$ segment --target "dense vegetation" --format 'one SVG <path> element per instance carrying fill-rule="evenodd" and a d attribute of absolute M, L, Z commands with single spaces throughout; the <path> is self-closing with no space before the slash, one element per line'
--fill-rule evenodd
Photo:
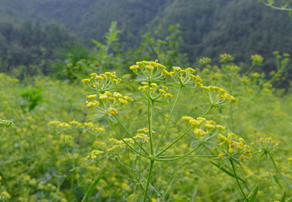
<path fill-rule="evenodd" d="M 141 43 L 142 37 L 146 32 L 152 32 L 151 36 L 157 39 L 164 39 L 169 33 L 167 32 L 169 25 L 180 23 L 182 42 L 178 52 L 182 53 L 187 53 L 189 62 L 195 63 L 198 58 L 207 56 L 218 62 L 218 55 L 223 52 L 232 53 L 238 61 L 247 65 L 251 54 L 260 53 L 266 59 L 264 63 L 269 72 L 272 68 L 272 64 L 271 53 L 276 50 L 284 52 L 290 53 L 290 48 L 291 38 L 288 33 L 292 32 L 292 23 L 288 16 L 287 12 L 281 12 L 268 8 L 253 0 L 219 0 L 214 1 L 188 0 L 148 1 L 134 0 L 118 1 L 114 0 L 104 1 L 92 1 L 88 0 L 84 1 L 71 0 L 62 2 L 55 0 L 35 1 L 37 0 L 25 0 L 21 1 L 16 4 L 12 1 L 8 0 L 3 0 L 0 4 L 1 8 L 0 13 L 3 16 L 12 16 L 23 19 L 23 18 L 32 20 L 34 25 L 34 19 L 38 19 L 44 24 L 53 20 L 60 24 L 64 24 L 66 28 L 77 35 L 83 42 L 86 46 L 93 47 L 91 39 L 104 42 L 104 35 L 108 30 L 112 21 L 117 21 L 118 29 L 124 31 L 119 34 L 120 41 L 123 45 L 121 49 L 126 50 L 130 47 L 137 49 Z M 244 64 L 241 68 L 248 68 Z M 9 54 L 1 57 L 10 57 Z"/>
<path fill-rule="evenodd" d="M 31 202 L 86 202 L 127 202 L 179 202 L 184 201 L 217 202 L 292 202 L 292 157 L 291 146 L 292 112 L 291 64 L 288 43 L 292 39 L 282 33 L 290 31 L 290 19 L 283 13 L 258 5 L 253 1 L 192 1 L 188 0 L 146 1 L 135 0 L 119 1 L 90 1 L 24 0 L 16 4 L 12 1 L 4 0 L 0 4 L 0 201 Z M 275 4 L 269 0 L 265 5 L 285 10 L 289 5 Z"/>

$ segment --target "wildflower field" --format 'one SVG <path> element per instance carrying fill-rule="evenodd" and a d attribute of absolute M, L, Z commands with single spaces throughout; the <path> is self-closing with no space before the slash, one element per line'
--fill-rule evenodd
<path fill-rule="evenodd" d="M 272 201 L 287 202 L 292 201 L 292 151 L 291 147 L 292 123 L 292 88 L 282 89 L 279 86 L 286 78 L 290 63 L 289 54 L 275 53 L 275 66 L 269 75 L 257 72 L 264 59 L 259 55 L 251 55 L 251 64 L 247 71 L 242 71 L 230 54 L 222 54 L 217 65 L 208 58 L 201 58 L 196 66 L 170 66 L 159 61 L 136 61 L 132 64 L 118 69 L 102 69 L 90 72 L 79 77 L 72 82 L 54 79 L 40 74 L 20 80 L 3 73 L 0 76 L 0 201 L 35 202 L 71 202 L 75 201 L 102 202 L 118 201 L 137 202 L 143 201 L 162 202 L 198 201 L 203 202 Z"/>

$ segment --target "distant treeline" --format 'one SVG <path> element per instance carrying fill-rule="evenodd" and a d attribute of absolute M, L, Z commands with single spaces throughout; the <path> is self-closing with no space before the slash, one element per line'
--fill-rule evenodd
<path fill-rule="evenodd" d="M 230 53 L 235 57 L 235 62 L 240 63 L 241 68 L 246 69 L 250 61 L 250 55 L 259 54 L 264 57 L 263 69 L 256 69 L 267 73 L 275 68 L 275 61 L 272 52 L 276 50 L 282 53 L 292 53 L 291 49 L 292 39 L 289 33 L 292 33 L 292 20 L 286 12 L 271 9 L 254 0 L 210 0 L 206 1 L 198 0 L 151 0 L 147 1 L 141 0 L 86 0 L 82 1 L 76 0 L 61 1 L 57 0 L 27 0 L 19 1 L 17 5 L 9 0 L 2 0 L 0 4 L 0 15 L 9 18 L 15 15 L 19 19 L 31 19 L 32 21 L 24 21 L 6 20 L 1 16 L 0 29 L 0 57 L 2 57 L 2 70 L 17 65 L 39 64 L 42 59 L 47 61 L 58 58 L 52 53 L 55 47 L 66 43 L 82 41 L 87 47 L 91 48 L 95 45 L 89 40 L 93 39 L 104 43 L 105 35 L 112 21 L 117 21 L 118 29 L 123 30 L 119 35 L 120 47 L 124 47 L 122 53 L 131 50 L 139 49 L 146 33 L 150 32 L 150 36 L 155 39 L 167 39 L 169 34 L 168 27 L 173 24 L 180 24 L 181 36 L 180 46 L 174 51 L 187 54 L 188 62 L 192 65 L 196 63 L 198 58 L 209 57 L 217 62 L 219 54 Z M 64 24 L 69 31 L 75 34 L 79 39 L 68 32 L 65 27 L 57 24 Z M 40 22 L 35 22 L 35 19 L 40 19 Z"/>

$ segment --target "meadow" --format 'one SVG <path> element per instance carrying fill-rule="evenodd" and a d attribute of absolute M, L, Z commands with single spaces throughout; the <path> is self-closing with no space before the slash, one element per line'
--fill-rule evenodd
<path fill-rule="evenodd" d="M 84 74 L 73 81 L 66 79 L 61 80 L 40 74 L 25 77 L 21 81 L 5 73 L 0 73 L 0 201 L 31 202 L 35 201 L 50 202 L 97 201 L 102 202 L 119 201 L 136 202 L 144 201 L 161 202 L 180 201 L 221 202 L 254 201 L 263 202 L 272 201 L 287 202 L 292 201 L 292 161 L 291 142 L 292 120 L 292 102 L 291 81 L 290 87 L 283 89 L 279 87 L 282 82 L 286 82 L 287 71 L 291 68 L 290 55 L 274 52 L 275 68 L 267 75 L 257 72 L 264 59 L 259 55 L 251 56 L 250 68 L 243 72 L 230 54 L 221 54 L 217 65 L 208 58 L 201 58 L 196 66 L 191 67 L 185 66 L 177 67 L 155 61 L 137 61 L 122 68 L 102 69 Z"/>

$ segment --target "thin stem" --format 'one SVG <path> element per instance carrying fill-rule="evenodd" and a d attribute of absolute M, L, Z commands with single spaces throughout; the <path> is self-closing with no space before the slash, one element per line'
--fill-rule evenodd
<path fill-rule="evenodd" d="M 151 160 L 150 167 L 147 180 L 145 194 L 144 192 L 144 197 L 143 202 L 146 202 L 146 200 L 148 193 L 149 186 L 152 172 L 154 163 L 154 160 Z"/>
<path fill-rule="evenodd" d="M 249 75 L 249 73 L 252 69 L 254 66 L 254 64 L 252 64 L 248 70 L 247 70 L 243 76 L 246 76 L 248 73 Z"/>
<path fill-rule="evenodd" d="M 167 147 L 157 154 L 156 157 L 158 157 L 159 156 L 167 150 L 182 138 L 193 128 L 191 126 L 184 134 L 179 137 L 172 143 Z"/>
<path fill-rule="evenodd" d="M 149 133 L 150 143 L 151 153 L 152 157 L 154 153 L 153 149 L 153 145 L 152 130 L 152 122 L 153 106 L 153 101 L 151 99 L 150 94 L 150 90 L 148 87 L 149 91 L 148 89 L 149 93 L 148 102 L 148 127 Z"/>
<path fill-rule="evenodd" d="M 239 182 L 238 177 L 236 173 L 233 161 L 231 160 L 230 162 L 232 166 L 233 171 L 238 185 L 242 194 L 247 201 L 248 201 L 248 200 Z"/>
<path fill-rule="evenodd" d="M 167 121 L 163 132 L 158 143 L 155 153 L 157 153 L 160 145 L 162 141 L 164 134 L 165 136 L 166 130 L 167 128 L 170 120 L 173 113 L 174 107 L 175 107 L 177 102 L 182 89 L 182 87 L 180 86 L 176 99 L 173 105 L 171 110 Z"/>
<path fill-rule="evenodd" d="M 210 157 L 210 158 L 214 157 L 218 157 L 218 155 L 190 155 L 187 157 Z M 171 158 L 180 157 L 184 155 L 170 155 L 168 156 L 160 156 L 160 158 Z"/>
<path fill-rule="evenodd" d="M 176 158 L 168 159 L 160 159 L 158 158 L 154 160 L 161 161 L 172 161 L 186 157 L 190 156 L 188 155 L 195 151 L 199 149 L 202 145 L 201 143 L 200 145 L 199 145 L 195 148 L 189 152 L 184 155 L 181 156 Z"/>
<path fill-rule="evenodd" d="M 109 119 L 110 122 L 112 127 L 116 133 L 123 142 L 124 143 L 129 147 L 129 149 L 135 153 L 136 153 L 146 158 L 151 159 L 147 156 L 146 156 L 143 154 L 139 152 L 129 145 L 120 135 L 117 131 L 112 121 L 112 120 Z"/>
<path fill-rule="evenodd" d="M 214 106 L 212 104 L 210 107 L 205 113 L 202 117 L 204 118 L 211 110 Z"/>
<path fill-rule="evenodd" d="M 150 154 L 136 141 L 124 126 L 115 115 L 115 118 L 118 122 L 120 125 L 126 132 L 135 143 L 148 155 Z"/>
<path fill-rule="evenodd" d="M 0 139 L 1 139 L 6 131 L 6 127 L 5 127 L 2 134 L 1 133 Z"/>

